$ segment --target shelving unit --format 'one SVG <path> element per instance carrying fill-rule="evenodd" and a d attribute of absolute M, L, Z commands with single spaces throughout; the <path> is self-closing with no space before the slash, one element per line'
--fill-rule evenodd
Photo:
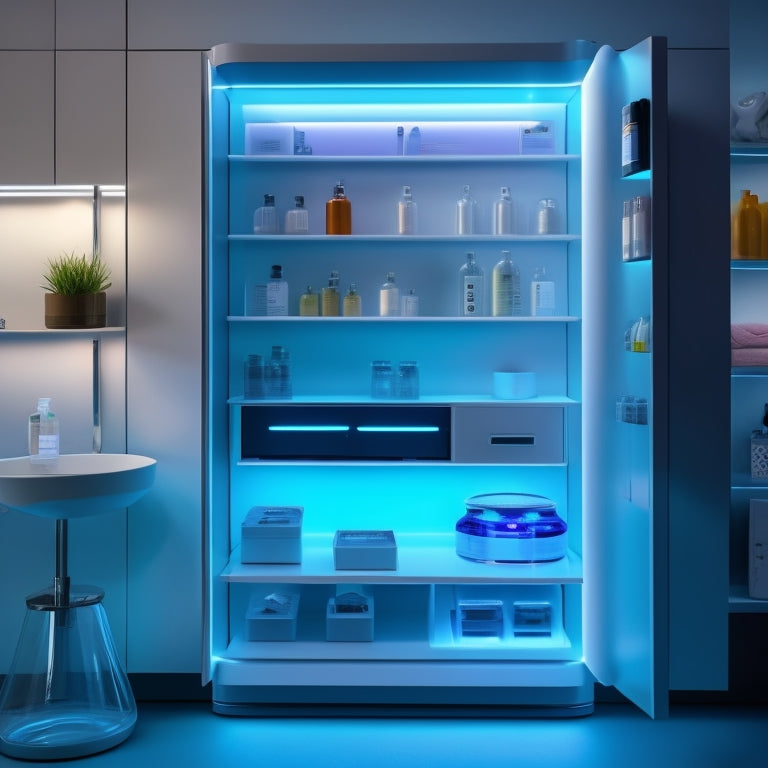
<path fill-rule="evenodd" d="M 731 580 L 730 613 L 768 613 L 768 601 L 749 599 L 747 587 L 748 526 L 749 502 L 751 498 L 768 499 L 768 481 L 752 480 L 749 468 L 749 438 L 752 430 L 759 427 L 763 404 L 768 401 L 768 366 L 733 366 L 731 376 Z M 768 260 L 731 260 L 731 288 L 732 322 L 768 322 L 764 299 L 768 283 Z M 731 178 L 732 198 L 737 197 L 740 189 L 750 189 L 759 195 L 761 202 L 768 200 L 768 147 L 757 144 L 740 143 L 731 146 Z"/>
<path fill-rule="evenodd" d="M 582 263 L 583 183 L 582 79 L 596 51 L 571 59 L 558 47 L 509 47 L 505 60 L 407 64 L 385 57 L 354 66 L 322 57 L 295 83 L 299 65 L 265 61 L 265 51 L 222 45 L 208 56 L 206 331 L 207 371 L 207 627 L 215 712 L 249 714 L 315 700 L 319 694 L 336 704 L 433 703 L 461 706 L 471 701 L 576 714 L 591 711 L 593 679 L 584 660 L 585 518 L 614 504 L 582 504 L 585 456 L 597 447 L 582 432 L 584 278 L 610 262 L 625 305 L 610 310 L 623 316 L 587 340 L 591 349 L 623 338 L 628 317 L 652 314 L 652 263 L 621 265 L 620 248 L 608 247 L 598 230 L 621 223 L 586 217 L 593 229 L 589 268 Z M 468 561 L 457 554 L 454 529 L 469 496 L 492 491 L 536 494 L 552 499 L 568 527 L 568 554 L 555 562 L 493 563 Z M 631 475 L 627 516 L 642 512 L 647 527 L 654 505 L 649 476 L 654 450 L 648 426 L 631 425 L 638 435 L 626 440 L 613 417 L 617 394 L 629 391 L 655 402 L 649 354 L 609 381 L 610 421 L 594 432 L 619 441 L 617 475 Z M 303 506 L 301 564 L 240 563 L 241 523 L 252 506 Z M 393 531 L 399 547 L 395 571 L 334 569 L 333 537 L 336 530 Z M 325 605 L 339 590 L 371 595 L 376 608 L 373 642 L 338 643 L 325 639 Z M 289 350 L 293 393 L 288 401 L 244 398 L 243 363 L 249 354 L 268 355 L 275 344 Z M 283 594 L 299 595 L 295 642 L 248 641 L 250 599 Z M 308 284 L 319 293 L 331 269 L 340 272 L 340 295 L 354 281 L 362 300 L 362 317 L 299 317 L 298 298 Z M 417 400 L 377 400 L 370 397 L 371 360 L 417 360 L 421 394 Z M 337 427 L 341 419 L 370 417 L 380 425 L 428 417 L 434 433 L 448 430 L 435 454 L 415 451 L 419 438 L 409 434 L 354 444 L 360 426 Z M 489 317 L 491 272 L 505 249 L 519 267 L 523 313 L 512 317 Z M 272 194 L 281 217 L 299 194 L 310 216 L 307 236 L 251 234 L 253 213 Z M 267 281 L 272 264 L 279 264 L 290 287 L 287 316 L 247 315 L 245 289 Z M 483 317 L 459 317 L 459 270 L 471 250 L 485 274 L 486 312 Z M 466 634 L 455 618 L 463 600 L 492 600 L 503 606 L 504 626 L 481 638 Z M 379 317 L 378 290 L 390 270 L 403 293 L 413 287 L 421 303 L 418 317 Z M 543 155 L 487 148 L 486 137 L 515 133 L 523 123 L 554 132 Z M 660 193 L 665 177 L 620 180 L 620 165 L 591 159 L 596 176 L 606 175 L 609 195 Z M 535 371 L 537 396 L 522 401 L 493 398 L 493 371 Z M 325 235 L 325 204 L 340 179 L 352 204 L 352 235 Z M 556 287 L 555 316 L 532 316 L 529 288 L 535 269 L 542 266 Z M 455 208 L 464 184 L 469 184 L 481 218 L 475 235 L 454 235 Z M 509 186 L 516 211 L 514 235 L 492 235 L 492 208 L 502 186 Z M 302 141 L 314 154 L 247 155 L 249 125 L 267 142 Z M 552 621 L 540 632 L 515 631 L 515 603 L 545 605 Z M 396 205 L 405 184 L 419 207 L 417 235 L 396 235 Z M 535 205 L 541 197 L 557 200 L 558 234 L 535 235 Z M 421 127 L 422 154 L 397 156 L 396 128 Z M 600 556 L 592 564 L 593 589 L 606 562 Z M 649 92 L 645 74 L 634 88 Z M 660 229 L 657 256 L 664 261 Z"/>

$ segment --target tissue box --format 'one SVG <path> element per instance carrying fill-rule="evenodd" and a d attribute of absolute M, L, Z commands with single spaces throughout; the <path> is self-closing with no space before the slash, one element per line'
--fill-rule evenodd
<path fill-rule="evenodd" d="M 373 641 L 374 606 L 372 598 L 356 593 L 345 593 L 328 599 L 326 615 L 326 640 L 331 641 Z"/>
<path fill-rule="evenodd" d="M 340 530 L 335 533 L 334 540 L 334 565 L 336 570 L 397 570 L 397 547 L 393 531 L 359 530 Z"/>
<path fill-rule="evenodd" d="M 303 514 L 303 507 L 257 506 L 250 509 L 241 526 L 241 563 L 300 563 L 302 556 L 301 533 Z"/>
<path fill-rule="evenodd" d="M 297 617 L 299 601 L 299 594 L 282 594 L 274 593 L 266 596 L 252 595 L 246 614 L 246 636 L 248 641 L 294 641 L 296 637 Z"/>

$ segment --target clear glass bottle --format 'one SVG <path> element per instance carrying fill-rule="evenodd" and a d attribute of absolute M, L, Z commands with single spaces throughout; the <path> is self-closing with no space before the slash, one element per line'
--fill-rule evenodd
<path fill-rule="evenodd" d="M 278 233 L 278 226 L 277 211 L 275 207 L 275 199 L 273 194 L 264 194 L 264 205 L 256 209 L 254 213 L 253 228 L 254 234 L 274 234 Z"/>
<path fill-rule="evenodd" d="M 299 303 L 299 315 L 308 317 L 313 316 L 319 316 L 320 312 L 320 304 L 318 294 L 314 293 L 311 286 L 307 285 L 305 293 L 301 295 Z"/>
<path fill-rule="evenodd" d="M 467 252 L 467 262 L 459 269 L 459 305 L 458 312 L 459 316 L 484 316 L 484 275 L 482 270 L 476 262 L 475 252 Z"/>
<path fill-rule="evenodd" d="M 350 235 L 352 231 L 352 217 L 351 202 L 346 196 L 343 181 L 340 181 L 334 186 L 333 197 L 326 202 L 326 234 L 333 235 Z"/>
<path fill-rule="evenodd" d="M 549 198 L 544 198 L 538 201 L 536 225 L 536 234 L 542 235 L 558 234 L 557 212 L 555 199 Z"/>
<path fill-rule="evenodd" d="M 462 197 L 457 201 L 456 208 L 456 233 L 459 235 L 471 235 L 475 233 L 477 203 L 471 194 L 469 185 L 464 185 Z"/>
<path fill-rule="evenodd" d="M 414 400 L 419 398 L 419 375 L 418 366 L 416 361 L 401 361 L 399 365 L 398 374 L 397 394 L 398 398 L 403 399 Z"/>
<path fill-rule="evenodd" d="M 395 276 L 394 272 L 388 272 L 385 280 L 380 289 L 380 305 L 379 312 L 380 316 L 400 316 L 400 292 L 395 280 Z"/>
<path fill-rule="evenodd" d="M 278 345 L 272 345 L 271 356 L 265 368 L 265 396 L 270 399 L 290 399 L 292 395 L 292 384 L 289 351 L 285 347 Z"/>
<path fill-rule="evenodd" d="M 251 354 L 246 357 L 244 365 L 244 398 L 249 399 L 263 399 L 265 396 L 265 371 L 264 360 L 261 355 Z"/>
<path fill-rule="evenodd" d="M 374 399 L 388 399 L 393 397 L 394 386 L 392 365 L 390 361 L 382 360 L 374 360 L 371 365 L 371 397 Z"/>
<path fill-rule="evenodd" d="M 514 231 L 514 208 L 510 196 L 510 192 L 508 187 L 502 186 L 500 190 L 500 197 L 496 202 L 494 206 L 494 211 L 492 231 L 494 235 L 501 235 L 512 234 Z"/>
<path fill-rule="evenodd" d="M 284 233 L 288 235 L 304 235 L 309 233 L 309 225 L 308 212 L 304 205 L 304 198 L 301 194 L 294 197 L 295 204 L 294 208 L 286 212 L 284 226 Z"/>
<path fill-rule="evenodd" d="M 555 285 L 553 281 L 547 279 L 545 267 L 538 267 L 534 272 L 533 279 L 531 283 L 531 315 L 536 316 L 554 316 L 555 312 Z"/>
<path fill-rule="evenodd" d="M 399 235 L 412 235 L 416 234 L 417 217 L 417 205 L 412 198 L 411 186 L 407 185 L 403 187 L 401 200 L 398 202 L 397 213 L 397 231 Z"/>
<path fill-rule="evenodd" d="M 360 317 L 362 314 L 362 310 L 361 297 L 357 290 L 357 283 L 351 283 L 343 300 L 343 315 L 346 317 Z"/>
<path fill-rule="evenodd" d="M 36 412 L 30 414 L 28 428 L 28 447 L 30 459 L 35 462 L 54 461 L 59 455 L 59 423 L 57 418 L 50 408 L 50 398 L 39 398 Z"/>
<path fill-rule="evenodd" d="M 321 313 L 323 317 L 340 316 L 340 297 L 338 288 L 339 280 L 339 275 L 338 271 L 334 270 L 330 272 L 327 286 L 322 289 L 321 296 Z"/>
<path fill-rule="evenodd" d="M 270 278 L 267 284 L 266 308 L 268 316 L 286 316 L 288 313 L 288 284 L 283 275 L 281 265 L 272 265 L 271 269 Z"/>
<path fill-rule="evenodd" d="M 509 251 L 505 250 L 502 254 L 502 259 L 494 266 L 492 276 L 492 316 L 514 316 L 522 314 L 520 281 L 520 271 L 516 264 L 511 260 Z"/>

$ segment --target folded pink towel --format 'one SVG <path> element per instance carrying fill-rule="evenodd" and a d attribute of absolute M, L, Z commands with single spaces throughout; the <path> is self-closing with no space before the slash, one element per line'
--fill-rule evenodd
<path fill-rule="evenodd" d="M 731 366 L 768 366 L 768 348 L 745 348 L 743 349 L 732 349 L 731 354 Z"/>
<path fill-rule="evenodd" d="M 768 348 L 768 324 L 758 323 L 731 324 L 731 349 L 750 348 Z"/>

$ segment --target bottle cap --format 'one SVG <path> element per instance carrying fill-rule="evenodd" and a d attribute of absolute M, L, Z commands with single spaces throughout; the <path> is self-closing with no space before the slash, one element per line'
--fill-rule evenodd
<path fill-rule="evenodd" d="M 274 206 L 275 199 L 273 194 L 265 194 L 264 197 L 264 202 L 265 206 Z"/>
<path fill-rule="evenodd" d="M 271 270 L 271 278 L 276 279 L 282 278 L 282 265 L 272 265 Z"/>

